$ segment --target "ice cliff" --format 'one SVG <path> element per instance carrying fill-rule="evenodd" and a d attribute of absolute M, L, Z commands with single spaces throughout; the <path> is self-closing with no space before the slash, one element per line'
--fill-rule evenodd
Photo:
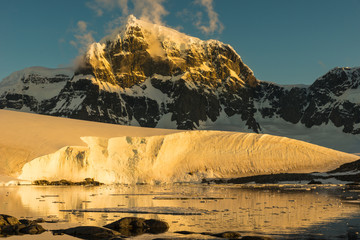
<path fill-rule="evenodd" d="M 25 164 L 18 179 L 35 180 L 39 179 L 56 180 L 63 179 L 79 181 L 90 176 L 103 183 L 156 183 L 197 182 L 204 178 L 225 178 L 254 175 L 288 172 L 302 172 L 325 171 L 333 169 L 344 163 L 358 160 L 357 156 L 333 150 L 293 139 L 262 134 L 225 132 L 215 131 L 190 131 L 166 135 L 145 137 L 117 137 L 113 138 L 81 137 L 88 147 L 72 146 L 64 147 L 54 153 L 37 158 Z"/>

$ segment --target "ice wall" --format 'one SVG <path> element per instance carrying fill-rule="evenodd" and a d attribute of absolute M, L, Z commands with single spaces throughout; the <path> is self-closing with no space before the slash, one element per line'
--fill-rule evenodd
<path fill-rule="evenodd" d="M 287 172 L 302 172 L 325 171 L 333 169 L 344 163 L 358 160 L 357 156 L 337 151 L 300 141 L 287 138 L 261 134 L 212 131 L 187 131 L 168 135 L 145 137 L 119 137 L 113 138 L 81 137 L 88 147 L 79 147 L 73 146 L 65 147 L 52 154 L 37 158 L 25 164 L 19 178 L 29 180 L 43 179 L 54 180 L 65 179 L 75 181 L 80 181 L 87 177 L 91 177 L 101 182 L 108 183 L 163 183 L 199 181 L 203 178 L 225 178 L 264 174 Z"/>

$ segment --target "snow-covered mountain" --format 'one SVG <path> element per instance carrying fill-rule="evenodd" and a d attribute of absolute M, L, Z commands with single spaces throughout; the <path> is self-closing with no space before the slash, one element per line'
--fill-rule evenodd
<path fill-rule="evenodd" d="M 273 83 L 257 80 L 253 73 L 231 46 L 214 40 L 204 41 L 184 34 L 172 29 L 143 21 L 130 16 L 125 25 L 98 43 L 93 43 L 83 57 L 83 62 L 73 71 L 66 69 L 29 68 L 12 74 L 0 83 L 0 108 L 11 109 L 72 118 L 128 125 L 163 128 L 227 130 L 248 132 L 267 133 L 294 138 L 349 152 L 360 152 L 360 68 L 336 68 L 318 79 L 310 86 L 281 86 Z"/>

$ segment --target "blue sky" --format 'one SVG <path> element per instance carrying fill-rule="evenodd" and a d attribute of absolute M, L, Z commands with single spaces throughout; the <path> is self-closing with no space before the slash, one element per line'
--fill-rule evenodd
<path fill-rule="evenodd" d="M 98 41 L 119 24 L 119 20 L 132 13 L 139 18 L 144 17 L 178 29 L 184 33 L 204 39 L 216 39 L 229 44 L 237 51 L 244 61 L 254 72 L 257 79 L 284 84 L 309 84 L 332 68 L 338 66 L 360 66 L 360 0 L 180 0 L 60 0 L 2 0 L 0 6 L 0 80 L 15 71 L 32 66 L 41 66 L 53 68 L 69 66 L 83 48 L 82 42 L 90 38 Z"/>

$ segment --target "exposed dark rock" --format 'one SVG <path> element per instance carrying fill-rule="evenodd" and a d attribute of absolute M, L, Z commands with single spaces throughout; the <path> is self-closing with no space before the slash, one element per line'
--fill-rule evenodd
<path fill-rule="evenodd" d="M 195 232 L 189 231 L 177 231 L 173 233 L 176 233 L 185 235 L 196 234 Z"/>
<path fill-rule="evenodd" d="M 90 226 L 78 226 L 80 227 L 76 227 L 67 229 L 56 230 L 52 230 L 53 235 L 61 235 L 65 234 L 79 238 L 83 239 L 92 240 L 96 240 L 100 239 L 105 240 L 110 240 L 121 239 L 120 233 L 107 228 L 102 227 Z"/>
<path fill-rule="evenodd" d="M 247 127 L 255 132 L 262 132 L 259 116 L 254 115 L 258 112 L 262 118 L 281 118 L 290 123 L 301 123 L 308 127 L 316 125 L 327 124 L 330 120 L 336 127 L 342 127 L 345 132 L 359 134 L 360 130 L 354 126 L 360 122 L 360 106 L 348 101 L 339 102 L 335 99 L 329 99 L 324 92 L 334 94 L 334 90 L 324 90 L 320 89 L 317 82 L 310 90 L 305 87 L 286 88 L 271 83 L 261 82 L 254 88 L 250 87 L 236 86 L 224 84 L 221 89 L 210 87 L 201 82 L 193 82 L 191 88 L 187 79 L 171 80 L 161 80 L 153 76 L 148 83 L 141 82 L 137 86 L 137 94 L 117 93 L 100 89 L 98 85 L 87 79 L 83 79 L 73 82 L 69 80 L 57 96 L 40 102 L 33 97 L 19 93 L 5 93 L 0 96 L 0 108 L 21 109 L 25 107 L 34 112 L 51 115 L 103 122 L 129 125 L 136 121 L 140 126 L 149 127 L 156 127 L 163 115 L 171 113 L 171 120 L 175 122 L 178 129 L 196 129 L 202 121 L 217 121 L 222 110 L 229 117 L 239 114 Z M 147 92 L 147 86 L 151 86 L 164 94 L 164 102 L 159 102 L 154 100 L 152 95 Z M 354 79 L 353 85 L 347 87 L 351 90 L 356 82 Z M 332 72 L 350 70 L 336 69 Z M 339 95 L 346 90 L 345 86 Z M 75 108 L 74 101 L 78 104 Z"/>
<path fill-rule="evenodd" d="M 38 234 L 42 233 L 46 231 L 41 225 L 37 224 L 37 222 L 35 221 L 25 219 L 21 219 L 19 220 L 24 226 L 24 228 L 22 228 L 18 231 L 21 233 L 26 234 Z"/>
<path fill-rule="evenodd" d="M 262 175 L 252 176 L 246 177 L 236 178 L 225 180 L 220 179 L 218 180 L 205 180 L 204 178 L 203 182 L 225 183 L 229 183 L 242 184 L 249 183 L 253 182 L 261 184 L 274 184 L 279 183 L 284 181 L 288 182 L 289 181 L 301 181 L 306 180 L 310 181 L 314 179 L 315 177 L 310 174 L 299 174 L 295 173 L 291 174 L 285 173 L 282 173 L 278 174 Z"/>
<path fill-rule="evenodd" d="M 3 214 L 0 214 L 0 226 L 13 225 L 17 225 L 21 224 L 17 218 L 7 215 Z"/>
<path fill-rule="evenodd" d="M 169 224 L 166 222 L 160 220 L 150 219 L 149 220 L 145 220 L 145 224 L 146 224 L 148 228 L 147 232 L 149 233 L 156 234 L 163 233 L 169 230 Z"/>
<path fill-rule="evenodd" d="M 23 219 L 18 220 L 17 218 L 8 215 L 0 214 L 0 236 L 22 235 L 25 234 L 40 234 L 46 231 L 41 225 L 37 224 L 37 222 L 31 220 Z"/>
<path fill-rule="evenodd" d="M 354 182 L 354 187 L 360 178 L 360 160 L 342 165 L 340 167 L 332 171 L 327 172 L 320 175 L 315 173 L 282 173 L 276 174 L 260 175 L 228 179 L 203 179 L 202 182 L 205 183 L 215 183 L 220 184 L 224 183 L 243 184 L 249 183 L 270 184 L 275 184 L 285 182 L 299 182 L 308 181 L 308 184 L 322 184 L 322 180 L 331 179 L 335 179 L 340 181 L 349 182 Z"/>
<path fill-rule="evenodd" d="M 145 219 L 141 218 L 133 217 L 127 217 L 106 225 L 103 227 L 108 228 L 117 231 L 126 236 L 134 236 L 143 234 L 147 231 L 147 227 L 145 223 Z"/>
<path fill-rule="evenodd" d="M 32 183 L 35 185 L 50 185 L 50 182 L 47 180 L 36 180 Z"/>
<path fill-rule="evenodd" d="M 322 184 L 322 182 L 320 181 L 315 180 L 311 180 L 308 184 Z"/>
<path fill-rule="evenodd" d="M 122 235 L 127 236 L 134 236 L 142 234 L 147 233 L 157 234 L 166 232 L 169 228 L 169 227 L 168 223 L 164 222 L 164 221 L 152 219 L 146 220 L 142 218 L 132 217 L 127 217 L 106 225 L 103 227 L 107 228 L 120 232 Z"/>
<path fill-rule="evenodd" d="M 237 232 L 232 231 L 228 231 L 228 232 L 219 233 L 215 234 L 211 234 L 211 236 L 223 238 L 230 239 L 237 239 L 241 237 L 241 234 Z"/>
<path fill-rule="evenodd" d="M 38 218 L 34 220 L 34 222 L 39 223 L 44 223 L 45 221 L 46 220 L 42 218 Z"/>
<path fill-rule="evenodd" d="M 245 236 L 240 239 L 245 240 L 272 240 L 274 239 L 269 237 L 255 236 Z"/>
<path fill-rule="evenodd" d="M 92 178 L 87 178 L 83 180 L 85 181 L 75 182 L 69 181 L 64 179 L 57 181 L 51 181 L 51 182 L 47 180 L 37 180 L 33 181 L 33 184 L 36 185 L 47 185 L 66 186 L 76 185 L 87 186 L 99 186 L 103 184 L 97 181 L 96 181 Z"/>
<path fill-rule="evenodd" d="M 343 172 L 356 171 L 360 170 L 360 158 L 359 160 L 352 162 L 341 165 L 340 167 L 334 170 L 327 172 L 330 173 L 339 173 Z"/>

